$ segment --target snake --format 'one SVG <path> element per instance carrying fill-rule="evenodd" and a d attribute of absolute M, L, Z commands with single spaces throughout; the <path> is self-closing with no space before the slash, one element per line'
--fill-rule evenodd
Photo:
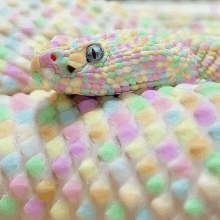
<path fill-rule="evenodd" d="M 131 93 L 123 93 L 120 98 L 101 96 L 99 102 L 91 107 L 91 99 L 79 100 L 78 104 L 68 100 L 64 94 L 40 90 L 34 91 L 28 95 L 23 93 L 18 93 L 12 96 L 0 95 L 0 130 L 1 186 L 0 219 L 42 219 L 46 220 L 97 219 L 116 220 L 120 219 L 133 220 L 189 220 L 194 219 L 207 220 L 214 220 L 219 219 L 220 159 L 219 151 L 220 131 L 219 115 L 220 101 L 220 83 L 206 82 L 198 85 L 180 84 L 174 87 L 166 85 L 158 90 L 148 90 L 139 95 Z"/>
<path fill-rule="evenodd" d="M 144 30 L 126 29 L 109 33 L 105 33 L 77 38 L 61 35 L 55 36 L 50 42 L 45 45 L 43 50 L 37 52 L 34 56 L 31 64 L 30 73 L 36 84 L 47 89 L 52 89 L 58 92 L 68 94 L 75 94 L 93 96 L 98 96 L 118 94 L 129 91 L 138 93 L 153 88 L 159 88 L 162 86 L 174 86 L 183 83 L 195 84 L 202 79 L 209 81 L 219 82 L 220 73 L 219 71 L 220 59 L 219 55 L 220 49 L 220 37 L 182 31 L 181 32 L 159 31 L 155 34 L 149 34 Z"/>

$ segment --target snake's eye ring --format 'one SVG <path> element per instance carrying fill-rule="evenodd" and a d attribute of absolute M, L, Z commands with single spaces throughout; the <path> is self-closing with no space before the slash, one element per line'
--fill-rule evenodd
<path fill-rule="evenodd" d="M 100 60 L 104 55 L 104 50 L 102 46 L 100 45 L 99 45 L 93 44 L 95 45 L 91 45 L 87 48 L 86 53 L 87 62 L 96 62 Z"/>

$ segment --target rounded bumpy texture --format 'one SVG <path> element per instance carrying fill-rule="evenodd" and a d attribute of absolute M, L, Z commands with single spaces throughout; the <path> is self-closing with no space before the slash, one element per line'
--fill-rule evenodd
<path fill-rule="evenodd" d="M 98 100 L 81 96 L 71 101 L 65 96 L 59 93 L 40 91 L 35 91 L 28 95 L 19 93 L 10 97 L 4 95 L 0 96 L 0 138 L 1 187 L 0 214 L 1 218 L 22 219 L 66 220 L 75 219 L 109 219 L 113 220 L 126 219 L 139 220 L 150 219 L 182 219 L 186 220 L 197 219 L 219 219 L 220 165 L 220 124 L 219 120 L 220 104 L 220 86 L 216 83 L 207 82 L 199 85 L 181 84 L 175 87 L 166 86 L 158 90 L 148 90 L 139 96 L 129 93 L 121 95 L 119 98 L 103 97 Z"/>
<path fill-rule="evenodd" d="M 183 32 L 172 33 L 172 31 L 162 31 L 154 35 L 149 34 L 145 31 L 137 30 L 123 30 L 112 33 L 105 33 L 92 36 L 87 36 L 83 38 L 74 39 L 70 37 L 60 35 L 55 37 L 46 45 L 44 50 L 34 56 L 31 67 L 32 76 L 37 85 L 52 89 L 62 93 L 70 94 L 93 95 L 97 96 L 117 94 L 130 91 L 143 91 L 147 89 L 168 85 L 176 85 L 182 83 L 189 83 L 194 84 L 198 78 L 204 78 L 211 81 L 219 81 L 219 70 L 220 60 L 219 55 L 220 49 L 220 38 L 214 37 Z M 93 53 L 89 50 L 93 47 Z M 102 49 L 104 53 L 102 57 L 101 54 Z"/>

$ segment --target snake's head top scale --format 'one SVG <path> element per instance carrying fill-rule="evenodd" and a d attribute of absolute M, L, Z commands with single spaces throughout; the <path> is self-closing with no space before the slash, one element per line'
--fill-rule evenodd
<path fill-rule="evenodd" d="M 70 37 L 61 35 L 54 37 L 44 48 L 44 50 L 34 56 L 31 65 L 31 73 L 34 80 L 38 85 L 48 89 L 51 89 L 61 93 L 71 94 L 92 95 L 110 95 L 130 91 L 135 91 L 141 89 L 151 88 L 160 83 L 166 83 L 175 84 L 176 73 L 183 74 L 188 74 L 188 79 L 198 73 L 195 72 L 197 63 L 195 59 L 188 65 L 193 71 L 190 76 L 187 72 L 188 63 L 184 57 L 182 58 L 175 56 L 176 50 L 176 46 L 171 39 L 156 39 L 154 35 L 147 34 L 145 31 L 129 30 L 125 30 L 112 33 L 106 33 L 74 39 Z M 183 51 L 185 57 L 192 52 L 186 47 Z M 185 65 L 185 72 L 180 72 L 183 64 Z M 171 65 L 173 61 L 175 65 Z"/>

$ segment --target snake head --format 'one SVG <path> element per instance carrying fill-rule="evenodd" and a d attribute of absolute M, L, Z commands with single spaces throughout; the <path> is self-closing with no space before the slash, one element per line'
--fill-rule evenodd
<path fill-rule="evenodd" d="M 95 37 L 89 37 L 74 39 L 67 36 L 60 35 L 55 37 L 48 43 L 44 46 L 44 50 L 42 52 L 35 54 L 32 60 L 31 67 L 30 71 L 35 82 L 40 86 L 47 87 L 48 89 L 52 89 L 59 92 L 73 94 L 79 94 L 83 93 L 89 95 L 88 90 L 90 91 L 92 89 L 91 82 L 94 84 L 99 84 L 100 80 L 103 81 L 101 78 L 102 70 L 107 60 L 108 56 L 109 46 L 104 39 L 97 36 Z M 100 86 L 96 85 L 96 86 L 93 85 L 94 89 L 96 87 L 99 88 Z"/>
<path fill-rule="evenodd" d="M 140 61 L 139 54 L 131 54 L 137 52 L 135 48 L 140 48 L 144 45 L 146 40 L 138 37 L 137 38 L 138 32 L 134 30 L 124 30 L 119 32 L 101 34 L 79 38 L 73 38 L 61 35 L 54 37 L 49 43 L 45 45 L 44 50 L 33 57 L 31 68 L 32 77 L 37 84 L 45 88 L 54 90 L 60 93 L 87 95 L 111 95 L 120 93 L 123 91 L 128 91 L 130 85 L 132 86 L 134 82 L 130 80 L 132 71 L 132 65 Z M 139 73 L 134 69 L 134 75 Z"/>

